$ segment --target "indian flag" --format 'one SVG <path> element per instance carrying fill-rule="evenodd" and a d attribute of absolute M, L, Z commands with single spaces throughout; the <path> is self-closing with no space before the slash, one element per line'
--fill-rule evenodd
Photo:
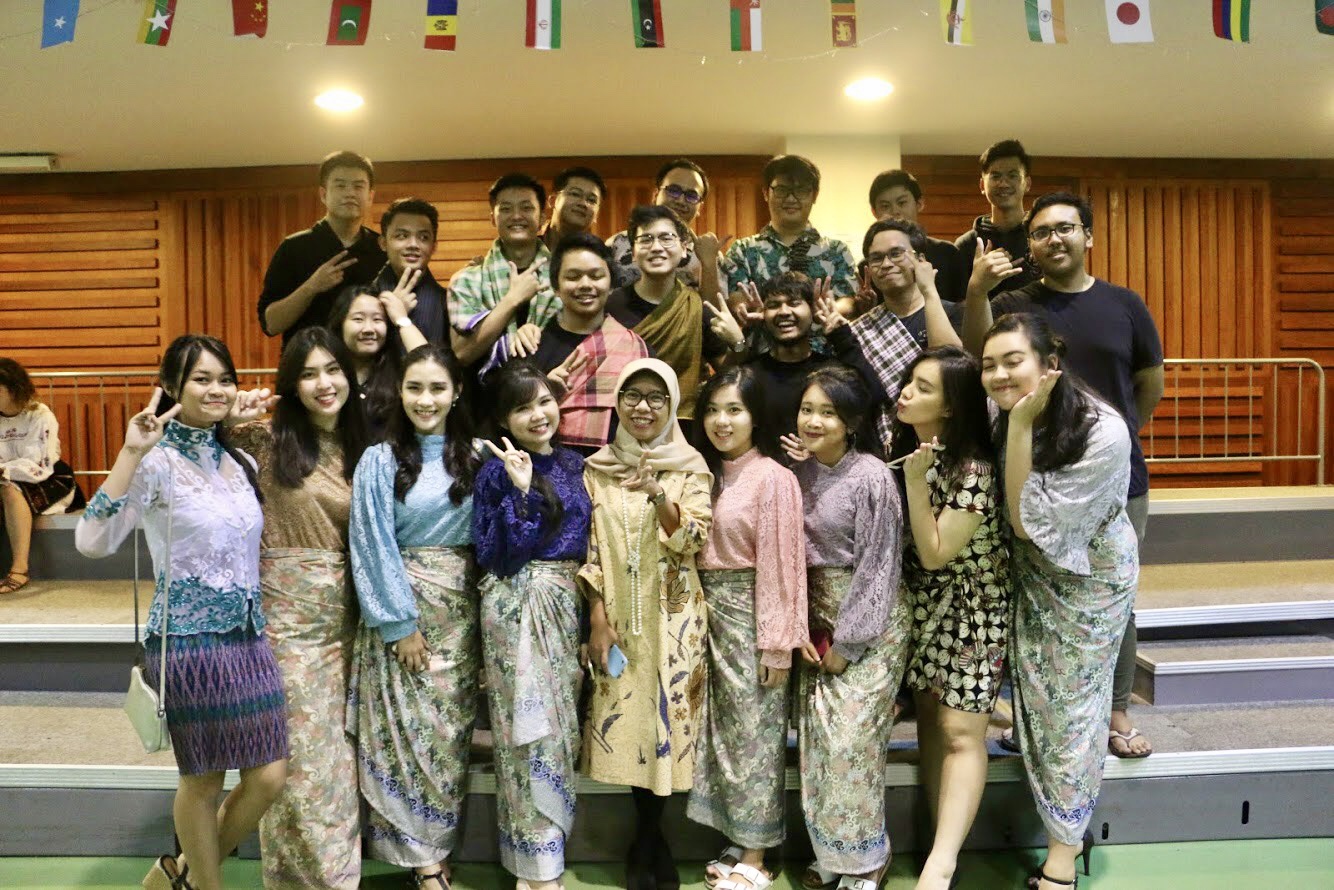
<path fill-rule="evenodd" d="M 527 0 L 527 9 L 525 47 L 543 50 L 552 50 L 561 48 L 561 18 L 562 0 Z"/>
<path fill-rule="evenodd" d="M 730 0 L 731 51 L 762 51 L 761 12 L 761 0 Z"/>
<path fill-rule="evenodd" d="M 971 9 L 968 0 L 941 0 L 940 4 L 941 12 L 942 32 L 946 42 L 953 45 L 973 45 Z"/>
<path fill-rule="evenodd" d="M 1064 0 L 1025 0 L 1028 33 L 1031 41 L 1052 44 L 1062 44 L 1067 42 L 1064 11 Z"/>

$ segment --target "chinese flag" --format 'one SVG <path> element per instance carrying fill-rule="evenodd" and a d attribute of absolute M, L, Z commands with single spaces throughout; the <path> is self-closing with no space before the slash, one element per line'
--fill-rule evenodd
<path fill-rule="evenodd" d="M 261 39 L 266 35 L 268 20 L 268 5 L 267 0 L 232 0 L 234 36 L 254 36 Z"/>
<path fill-rule="evenodd" d="M 328 35 L 326 43 L 330 45 L 364 45 L 367 37 L 372 4 L 371 0 L 333 0 L 331 6 Z"/>

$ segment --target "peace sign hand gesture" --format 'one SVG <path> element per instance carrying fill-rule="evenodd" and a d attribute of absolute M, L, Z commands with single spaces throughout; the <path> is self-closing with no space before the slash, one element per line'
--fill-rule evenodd
<path fill-rule="evenodd" d="M 590 359 L 586 352 L 576 349 L 559 365 L 546 374 L 548 379 L 562 388 L 569 391 L 569 380 L 589 365 Z"/>
<path fill-rule="evenodd" d="M 744 298 L 734 304 L 734 312 L 739 323 L 744 327 L 749 327 L 763 322 L 764 318 L 763 312 L 764 306 L 758 288 L 753 282 L 743 281 L 738 286 L 738 291 Z"/>
<path fill-rule="evenodd" d="M 413 310 L 417 303 L 415 288 L 422 275 L 422 269 L 405 268 L 394 290 L 386 290 L 379 293 L 379 298 L 391 323 L 396 324 Z"/>
<path fill-rule="evenodd" d="M 531 487 L 533 470 L 531 456 L 525 451 L 516 448 L 507 437 L 502 437 L 503 451 L 488 440 L 482 441 L 497 458 L 501 460 L 512 483 L 523 495 L 527 495 Z"/>
<path fill-rule="evenodd" d="M 717 294 L 713 299 L 706 299 L 702 303 L 711 331 L 731 349 L 736 352 L 745 342 L 745 335 L 740 325 L 727 306 L 725 300 L 721 294 Z"/>
<path fill-rule="evenodd" d="M 657 481 L 655 472 L 648 463 L 648 454 L 644 452 L 635 471 L 628 477 L 623 480 L 621 484 L 624 489 L 631 491 L 643 491 L 651 498 L 656 498 L 664 491 Z"/>
<path fill-rule="evenodd" d="M 847 324 L 847 320 L 837 308 L 837 300 L 833 293 L 830 279 L 823 278 L 815 280 L 815 300 L 814 313 L 823 330 L 827 334 Z"/>
<path fill-rule="evenodd" d="M 162 387 L 155 387 L 152 397 L 144 410 L 132 416 L 128 425 L 123 448 L 138 457 L 144 456 L 161 440 L 168 422 L 182 411 L 182 405 L 177 403 L 160 417 L 155 415 L 163 393 Z"/>
<path fill-rule="evenodd" d="M 280 397 L 275 395 L 267 388 L 239 391 L 225 422 L 229 426 L 256 420 L 272 409 Z"/>

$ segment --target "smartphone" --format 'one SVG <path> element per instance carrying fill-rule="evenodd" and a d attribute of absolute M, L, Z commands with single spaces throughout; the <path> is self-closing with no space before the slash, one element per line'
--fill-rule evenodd
<path fill-rule="evenodd" d="M 618 645 L 613 644 L 609 650 L 607 662 L 607 673 L 614 678 L 619 678 L 628 664 L 628 660 Z"/>

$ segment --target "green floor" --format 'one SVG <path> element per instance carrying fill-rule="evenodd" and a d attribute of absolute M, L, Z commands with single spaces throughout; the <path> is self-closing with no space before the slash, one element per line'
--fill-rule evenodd
<path fill-rule="evenodd" d="M 1093 878 L 1081 880 L 1081 886 L 1101 890 L 1217 890 L 1221 888 L 1279 888 L 1283 890 L 1327 890 L 1334 887 L 1334 838 L 1133 845 L 1098 848 L 1093 853 Z M 0 858 L 0 887 L 22 890 L 64 890 L 68 888 L 107 888 L 134 890 L 151 862 L 135 859 L 89 858 Z M 992 890 L 1021 887 L 1026 866 L 1036 861 L 1036 853 L 1009 853 L 963 854 L 960 890 Z M 513 881 L 498 866 L 464 864 L 457 867 L 455 887 L 461 890 L 513 890 Z M 567 889 L 621 886 L 621 869 L 609 864 L 575 864 L 570 870 L 565 881 Z M 225 874 L 228 888 L 260 888 L 258 862 L 231 860 Z M 365 890 L 399 890 L 407 885 L 401 872 L 376 864 L 367 864 Z M 910 890 L 914 886 L 911 857 L 904 856 L 893 867 L 886 886 L 895 890 Z M 796 884 L 791 875 L 775 883 L 776 890 L 790 890 Z M 684 877 L 703 876 L 700 866 L 683 866 Z M 702 882 L 686 886 L 702 887 Z"/>

